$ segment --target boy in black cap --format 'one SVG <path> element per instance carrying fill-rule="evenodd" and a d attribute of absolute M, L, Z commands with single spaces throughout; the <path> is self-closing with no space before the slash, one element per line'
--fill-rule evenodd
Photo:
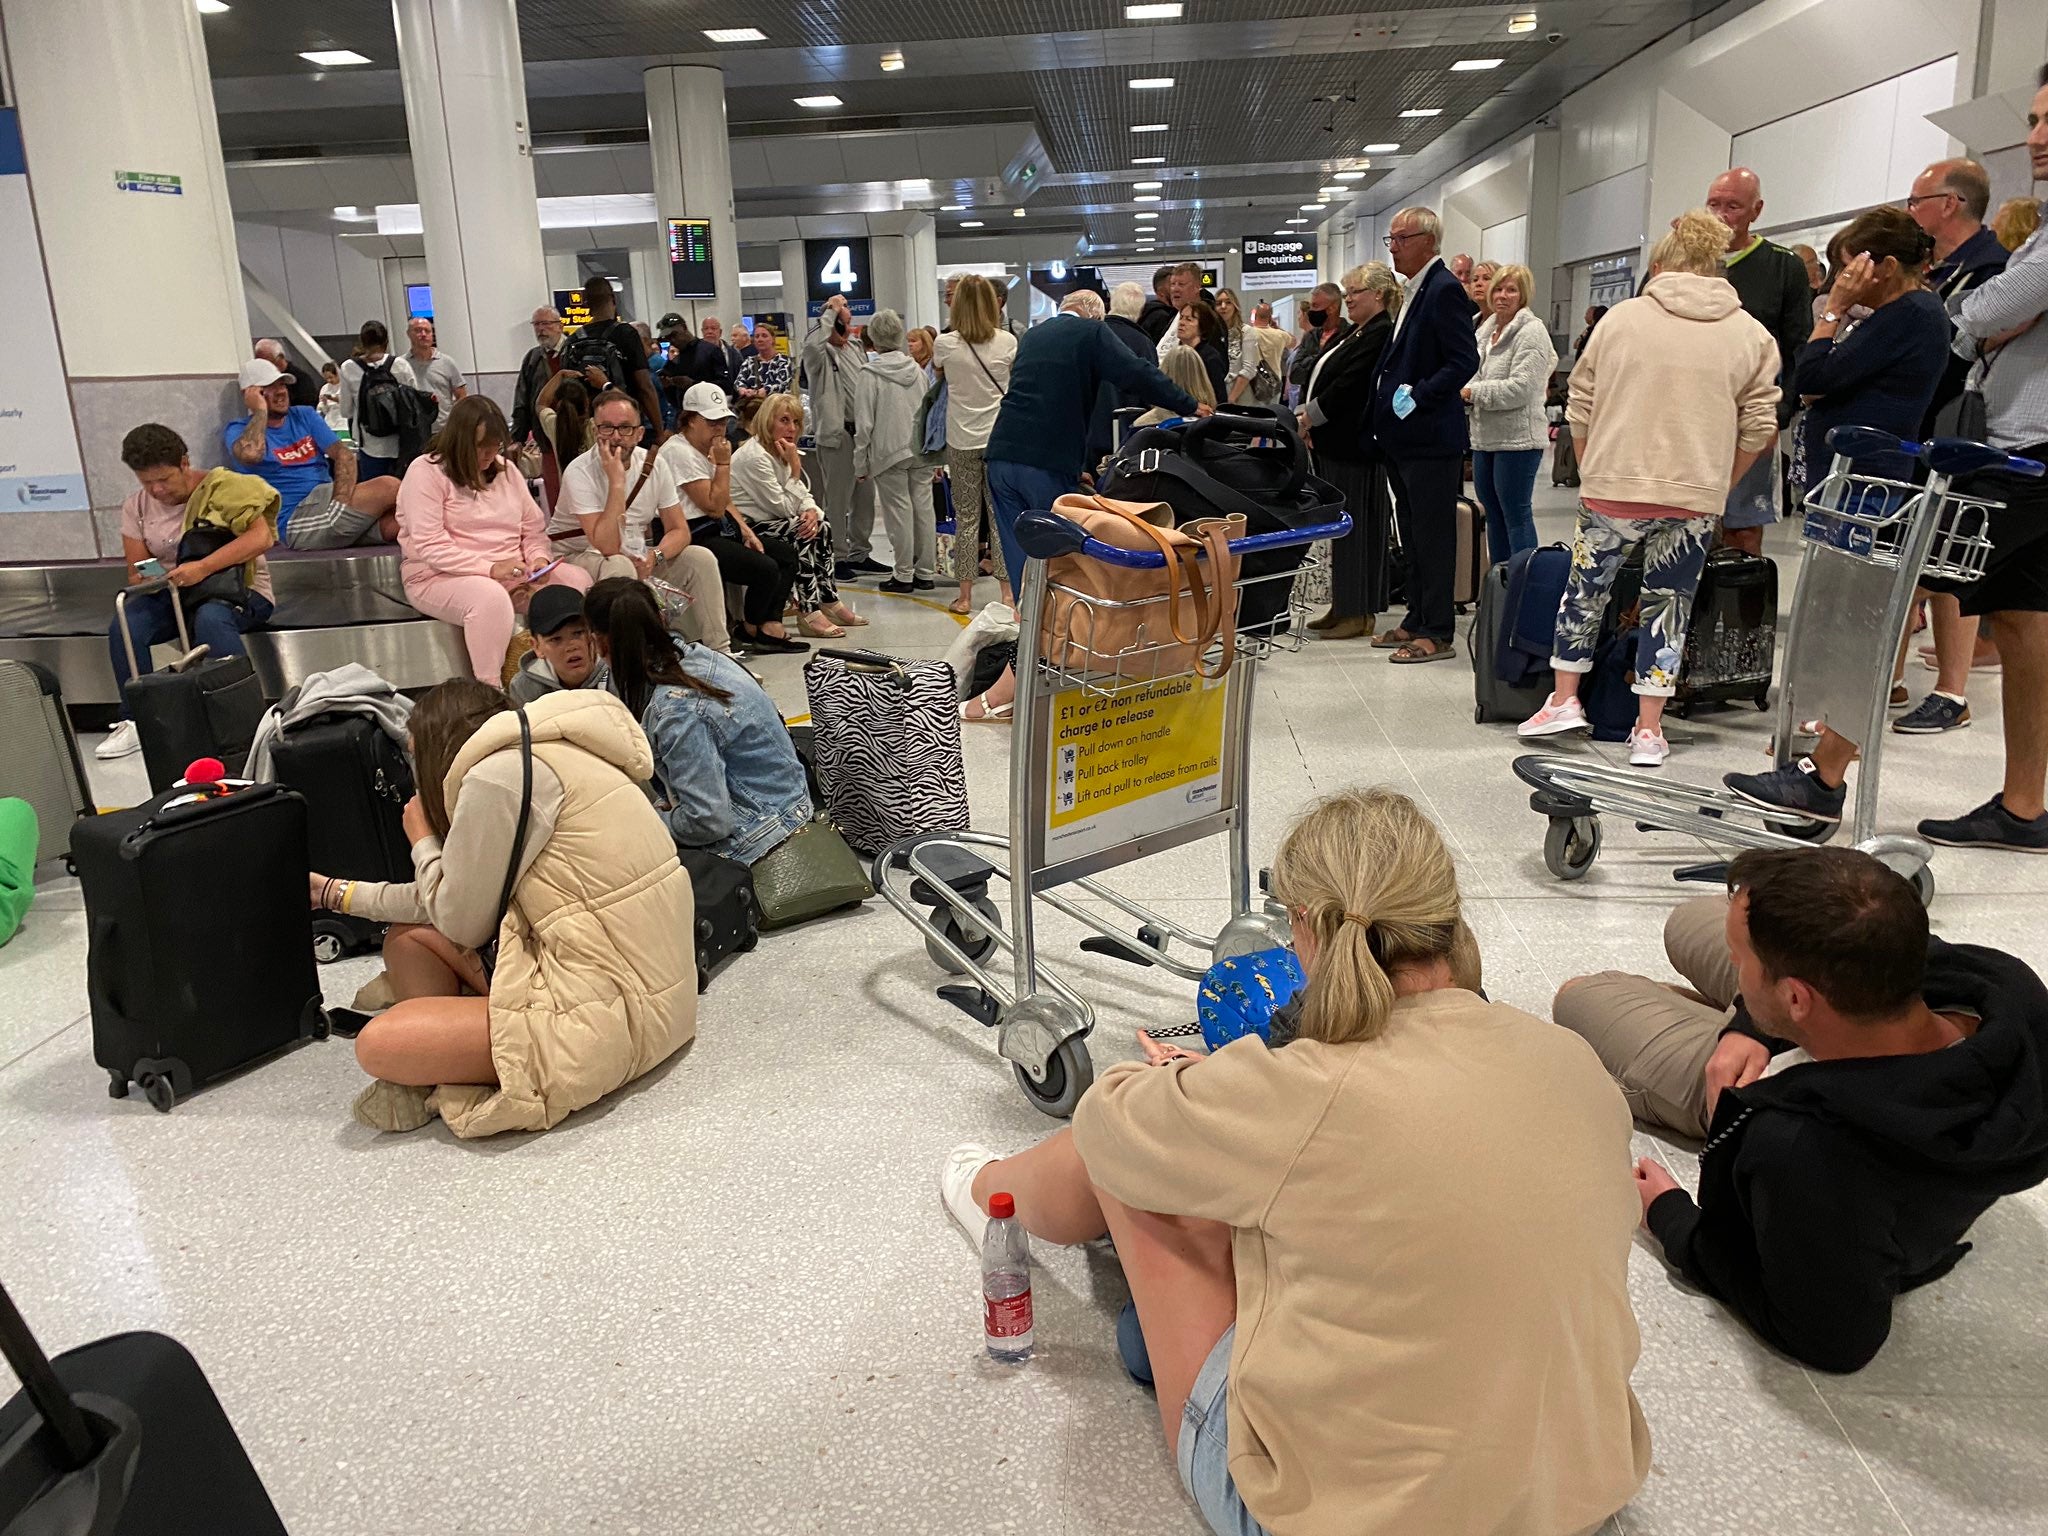
<path fill-rule="evenodd" d="M 609 676 L 583 612 L 581 593 L 565 586 L 549 586 L 533 594 L 526 619 L 534 640 L 534 649 L 523 660 L 506 692 L 517 702 L 524 705 L 563 688 L 604 688 Z"/>

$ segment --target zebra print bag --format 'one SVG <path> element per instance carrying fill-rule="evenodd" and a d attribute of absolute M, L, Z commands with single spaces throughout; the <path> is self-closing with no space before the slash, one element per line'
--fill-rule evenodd
<path fill-rule="evenodd" d="M 967 830 L 969 823 L 955 673 L 945 660 L 902 660 L 869 652 L 819 649 L 805 665 L 804 676 L 814 726 L 815 765 L 828 816 L 854 848 L 871 854 L 917 833 Z"/>

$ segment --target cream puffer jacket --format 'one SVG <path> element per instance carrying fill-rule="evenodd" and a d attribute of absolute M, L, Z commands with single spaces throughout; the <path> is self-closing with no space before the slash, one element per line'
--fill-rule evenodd
<path fill-rule="evenodd" d="M 607 691 L 574 688 L 526 705 L 535 756 L 559 777 L 565 798 L 553 832 L 519 881 L 499 933 L 499 954 L 489 996 L 491 1046 L 499 1087 L 443 1085 L 434 1096 L 435 1109 L 458 1137 L 481 1137 L 505 1131 L 545 1129 L 651 1070 L 694 1036 L 696 1019 L 693 893 L 671 838 L 643 789 L 654 768 L 647 739 L 625 706 Z M 452 817 L 466 776 L 488 757 L 519 750 L 519 720 L 509 711 L 486 722 L 457 755 L 443 784 Z"/>
<path fill-rule="evenodd" d="M 1549 380 L 1557 362 L 1555 348 L 1541 319 L 1524 307 L 1507 323 L 1505 339 L 1495 346 L 1497 317 L 1489 315 L 1478 327 L 1479 369 L 1470 382 L 1471 447 L 1476 451 L 1501 452 L 1544 448 L 1549 443 L 1545 399 Z"/>

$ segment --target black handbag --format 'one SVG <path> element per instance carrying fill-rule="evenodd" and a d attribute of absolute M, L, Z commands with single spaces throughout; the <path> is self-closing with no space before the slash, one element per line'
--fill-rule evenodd
<path fill-rule="evenodd" d="M 521 738 L 522 793 L 514 837 L 491 938 L 476 951 L 486 979 L 486 993 L 494 977 L 499 951 L 499 935 L 510 906 L 521 862 L 530 816 L 533 788 L 533 757 L 530 724 L 525 709 L 517 709 Z"/>
<path fill-rule="evenodd" d="M 177 589 L 179 601 L 188 613 L 210 600 L 224 602 L 243 610 L 249 604 L 244 565 L 237 564 L 214 572 L 198 583 Z M 176 551 L 176 562 L 181 565 L 209 558 L 240 537 L 228 529 L 201 524 L 183 533 Z"/>

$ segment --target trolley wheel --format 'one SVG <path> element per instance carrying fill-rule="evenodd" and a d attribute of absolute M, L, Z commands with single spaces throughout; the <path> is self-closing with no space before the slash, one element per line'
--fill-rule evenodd
<path fill-rule="evenodd" d="M 1473 716 L 1475 724 L 1482 724 L 1486 723 L 1486 714 L 1484 706 L 1479 704 L 1475 703 L 1474 712 Z"/>
<path fill-rule="evenodd" d="M 1047 1115 L 1058 1118 L 1069 1118 L 1093 1079 L 1093 1066 L 1084 1035 L 1067 1038 L 1048 1059 L 1043 1081 L 1034 1078 L 1024 1066 L 1013 1063 L 1013 1069 L 1021 1087 L 1034 1106 Z"/>
<path fill-rule="evenodd" d="M 1917 895 L 1925 907 L 1931 907 L 1936 891 L 1936 883 L 1930 864 L 1921 864 L 1909 878 Z"/>
<path fill-rule="evenodd" d="M 116 1100 L 126 1099 L 129 1089 L 129 1083 L 126 1073 L 109 1069 L 109 1097 Z"/>
<path fill-rule="evenodd" d="M 348 951 L 347 933 L 339 925 L 315 920 L 313 928 L 313 952 L 316 963 L 324 965 L 334 963 L 344 958 Z"/>
<path fill-rule="evenodd" d="M 176 1092 L 169 1074 L 145 1073 L 139 1081 L 148 1102 L 157 1112 L 166 1114 L 170 1112 L 176 1103 Z"/>
<path fill-rule="evenodd" d="M 1601 845 L 1601 830 L 1597 816 L 1553 818 L 1549 821 L 1544 844 L 1545 865 L 1555 877 L 1564 881 L 1575 881 L 1584 877 L 1596 859 Z"/>
<path fill-rule="evenodd" d="M 957 912 L 948 905 L 936 915 L 939 932 L 978 965 L 997 947 L 992 931 L 1001 927 L 1000 911 L 990 899 L 984 896 L 976 899 L 970 904 L 986 923 L 963 922 Z M 929 936 L 925 942 L 928 955 L 936 966 L 949 974 L 965 974 L 964 969 Z"/>

